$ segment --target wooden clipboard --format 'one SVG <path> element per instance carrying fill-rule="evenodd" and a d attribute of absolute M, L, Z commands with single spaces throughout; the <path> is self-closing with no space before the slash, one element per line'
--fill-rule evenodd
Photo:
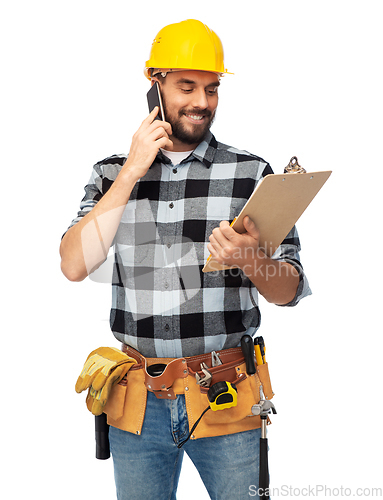
<path fill-rule="evenodd" d="M 260 231 L 260 241 L 259 246 L 267 255 L 271 257 L 292 228 L 332 173 L 330 170 L 308 173 L 294 173 L 274 174 L 266 175 L 258 185 L 238 216 L 232 223 L 232 227 L 239 233 L 245 232 L 243 220 L 246 215 L 250 217 Z M 209 256 L 202 271 L 207 272 L 228 269 L 231 267 L 222 265 Z"/>

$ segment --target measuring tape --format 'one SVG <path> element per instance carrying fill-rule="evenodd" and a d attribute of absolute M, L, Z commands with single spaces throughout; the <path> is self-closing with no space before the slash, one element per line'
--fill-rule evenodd
<path fill-rule="evenodd" d="M 221 381 L 216 383 L 210 387 L 208 393 L 208 397 L 210 408 L 214 411 L 221 410 L 233 407 L 237 405 L 237 389 L 235 385 L 229 382 L 225 381 Z"/>
<path fill-rule="evenodd" d="M 202 413 L 193 426 L 188 435 L 183 441 L 177 444 L 177 447 L 180 448 L 188 441 L 201 419 L 207 411 L 211 409 L 214 411 L 221 410 L 233 407 L 237 405 L 237 390 L 235 385 L 229 382 L 225 381 L 221 381 L 214 384 L 210 387 L 207 395 L 209 401 L 209 405 Z"/>

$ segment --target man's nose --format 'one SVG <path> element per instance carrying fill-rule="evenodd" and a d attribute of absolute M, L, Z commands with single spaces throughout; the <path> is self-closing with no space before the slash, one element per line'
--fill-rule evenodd
<path fill-rule="evenodd" d="M 200 88 L 202 89 L 196 89 L 193 93 L 192 106 L 196 108 L 206 109 L 208 106 L 208 102 L 206 93 L 204 88 Z"/>

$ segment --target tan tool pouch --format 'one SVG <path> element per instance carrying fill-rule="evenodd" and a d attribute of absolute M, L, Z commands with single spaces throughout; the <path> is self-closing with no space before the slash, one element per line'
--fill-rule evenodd
<path fill-rule="evenodd" d="M 133 366 L 124 379 L 114 387 L 104 411 L 108 416 L 108 423 L 113 426 L 138 435 L 141 433 L 146 407 L 147 390 L 154 392 L 158 399 L 173 399 L 179 394 L 185 394 L 186 407 L 189 421 L 190 430 L 201 414 L 210 405 L 207 396 L 208 389 L 197 384 L 195 374 L 203 375 L 199 368 L 202 362 L 208 362 L 210 355 L 203 355 L 190 358 L 170 359 L 163 359 L 143 358 L 136 350 L 122 349 L 140 362 Z M 212 376 L 211 385 L 219 381 L 227 381 L 235 384 L 238 392 L 238 402 L 236 407 L 216 411 L 210 410 L 204 415 L 194 432 L 192 439 L 229 434 L 257 428 L 261 426 L 260 416 L 254 416 L 251 411 L 253 405 L 259 403 L 261 396 L 260 390 L 261 384 L 266 398 L 270 399 L 273 395 L 269 378 L 267 364 L 257 367 L 257 373 L 251 376 L 246 375 L 246 366 L 239 347 L 218 352 L 223 364 L 209 369 Z M 163 362 L 168 365 L 162 376 L 152 377 L 146 372 L 146 367 L 159 362 Z"/>
<path fill-rule="evenodd" d="M 257 428 L 261 426 L 260 417 L 253 415 L 251 411 L 252 406 L 260 401 L 260 382 L 258 374 L 251 376 L 246 375 L 246 364 L 243 359 L 236 362 L 220 365 L 209 370 L 212 375 L 212 380 L 210 385 L 220 381 L 227 381 L 235 384 L 238 394 L 237 401 L 237 405 L 234 407 L 216 411 L 210 410 L 205 414 L 196 428 L 191 439 L 230 434 Z M 209 402 L 207 396 L 208 388 L 203 388 L 196 384 L 195 375 L 192 370 L 188 380 L 189 389 L 185 392 L 185 397 L 190 429 L 201 414 L 203 410 L 209 406 Z"/>
<path fill-rule="evenodd" d="M 130 370 L 125 378 L 113 388 L 110 396 L 104 410 L 108 417 L 108 424 L 123 430 L 140 435 L 144 418 L 146 407 L 147 391 L 144 382 L 144 373 L 142 369 L 136 370 Z"/>
<path fill-rule="evenodd" d="M 270 398 L 271 400 L 274 395 L 274 393 L 272 389 L 271 383 L 268 366 L 268 365 L 267 361 L 266 363 L 261 365 L 257 365 L 257 371 L 260 381 L 262 385 L 263 393 L 265 397 L 265 399 L 269 400 Z"/>

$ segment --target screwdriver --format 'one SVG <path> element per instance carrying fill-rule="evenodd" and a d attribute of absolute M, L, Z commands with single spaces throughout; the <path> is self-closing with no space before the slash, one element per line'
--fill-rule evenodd
<path fill-rule="evenodd" d="M 266 350 L 263 337 L 259 336 L 254 339 L 255 352 L 257 364 L 260 365 L 265 364 L 266 361 L 265 356 L 265 352 Z"/>
<path fill-rule="evenodd" d="M 264 364 L 265 362 L 266 364 L 265 353 L 266 350 L 264 340 L 262 336 L 260 336 L 259 339 L 259 343 L 262 359 Z"/>

